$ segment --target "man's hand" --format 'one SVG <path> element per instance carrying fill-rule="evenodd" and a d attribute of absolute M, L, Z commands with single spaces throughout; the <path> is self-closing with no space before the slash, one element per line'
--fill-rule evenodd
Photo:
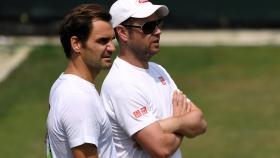
<path fill-rule="evenodd" d="M 189 99 L 187 98 L 185 94 L 184 95 L 181 91 L 175 90 L 177 91 L 174 91 L 172 100 L 173 108 L 173 116 L 175 117 L 179 117 L 184 115 L 191 110 L 191 106 L 190 102 L 191 103 Z"/>
<path fill-rule="evenodd" d="M 199 108 L 186 97 L 186 95 L 179 91 L 175 91 L 173 95 L 172 103 L 173 105 L 173 117 L 177 118 L 178 124 L 178 130 L 176 130 L 176 132 L 189 138 L 193 138 L 194 137 L 202 134 L 206 131 L 207 125 L 202 112 Z"/>

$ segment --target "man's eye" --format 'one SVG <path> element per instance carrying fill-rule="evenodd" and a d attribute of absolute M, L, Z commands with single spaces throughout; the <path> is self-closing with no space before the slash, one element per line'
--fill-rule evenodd
<path fill-rule="evenodd" d="M 97 41 L 97 42 L 104 45 L 107 44 L 110 40 L 107 38 L 102 38 Z"/>

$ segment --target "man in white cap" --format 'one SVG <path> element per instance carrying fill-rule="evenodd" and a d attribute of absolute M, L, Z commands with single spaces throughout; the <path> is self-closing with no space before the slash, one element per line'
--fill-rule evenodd
<path fill-rule="evenodd" d="M 120 53 L 114 62 L 111 69 L 103 83 L 101 91 L 102 100 L 112 125 L 113 137 L 117 152 L 117 156 L 121 158 L 145 158 L 152 157 L 159 158 L 163 157 L 182 158 L 181 153 L 179 148 L 184 136 L 191 138 L 201 134 L 205 132 L 207 124 L 200 109 L 185 96 L 182 92 L 178 91 L 177 86 L 164 68 L 157 64 L 149 61 L 152 56 L 159 52 L 159 45 L 162 22 L 163 18 L 170 12 L 165 5 L 155 5 L 147 0 L 118 0 L 111 6 L 110 13 L 112 16 L 112 23 L 120 48 Z"/>

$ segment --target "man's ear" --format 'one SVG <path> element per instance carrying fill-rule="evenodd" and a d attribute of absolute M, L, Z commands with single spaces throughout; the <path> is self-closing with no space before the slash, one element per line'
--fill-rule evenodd
<path fill-rule="evenodd" d="M 128 41 L 129 33 L 127 29 L 123 26 L 120 25 L 115 28 L 116 32 L 117 33 L 120 40 L 126 43 Z"/>
<path fill-rule="evenodd" d="M 77 36 L 72 36 L 70 39 L 72 50 L 76 53 L 80 53 L 81 51 L 81 43 Z"/>

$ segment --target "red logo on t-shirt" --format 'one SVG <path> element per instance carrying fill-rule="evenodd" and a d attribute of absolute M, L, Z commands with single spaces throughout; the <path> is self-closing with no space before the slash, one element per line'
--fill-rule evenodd
<path fill-rule="evenodd" d="M 140 118 L 138 117 L 142 116 L 141 111 L 139 110 L 137 110 L 133 112 L 133 114 L 135 118 Z"/>
<path fill-rule="evenodd" d="M 143 107 L 133 112 L 134 117 L 137 118 L 138 118 L 148 113 L 146 105 L 145 107 Z"/>
<path fill-rule="evenodd" d="M 138 0 L 139 3 L 142 3 L 149 2 L 149 0 Z"/>
<path fill-rule="evenodd" d="M 147 113 L 147 109 L 148 108 L 144 107 L 140 109 L 142 113 L 142 114 L 146 114 Z"/>
<path fill-rule="evenodd" d="M 159 79 L 163 85 L 166 85 L 166 83 L 165 79 L 161 76 L 160 75 Z"/>

